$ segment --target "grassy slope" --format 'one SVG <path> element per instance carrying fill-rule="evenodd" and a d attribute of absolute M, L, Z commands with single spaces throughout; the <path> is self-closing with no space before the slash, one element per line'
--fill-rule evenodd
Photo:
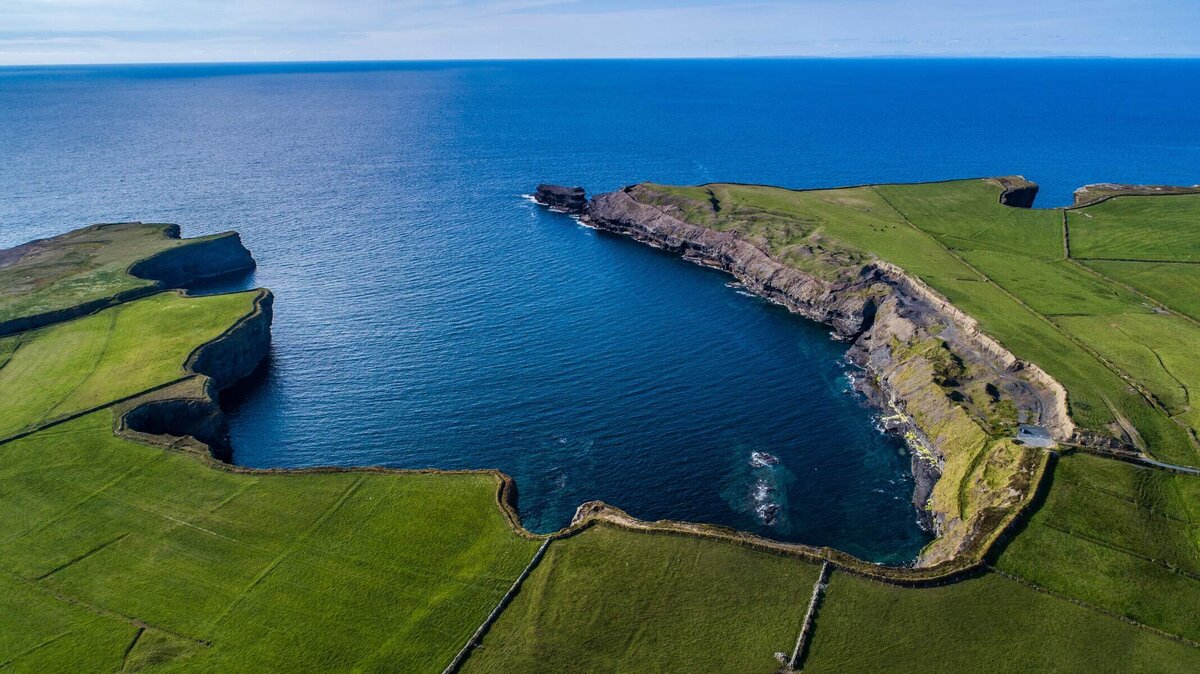
<path fill-rule="evenodd" d="M 944 587 L 915 590 L 902 590 L 834 572 L 816 623 L 804 672 L 1033 672 L 1054 671 L 1189 672 L 1200 668 L 1200 651 L 995 574 Z"/>
<path fill-rule="evenodd" d="M 0 662 L 14 658 L 60 631 L 75 630 L 98 645 L 75 655 L 115 663 L 132 638 L 133 619 L 150 625 L 188 657 L 175 664 L 190 668 L 242 670 L 270 662 L 274 668 L 398 667 L 409 672 L 442 668 L 500 598 L 534 552 L 537 543 L 517 537 L 495 504 L 496 478 L 486 474 L 452 476 L 365 474 L 248 475 L 215 470 L 191 456 L 127 441 L 111 434 L 112 414 L 103 410 L 0 447 L 0 555 L 5 579 L 26 590 L 16 610 L 0 613 Z M 97 622 L 95 613 L 72 611 L 76 604 L 104 610 L 111 625 Z M 30 618 L 43 613 L 60 615 L 61 629 Z"/>
<path fill-rule="evenodd" d="M 108 309 L 86 317 L 25 333 L 16 338 L 20 344 L 0 371 L 0 390 L 15 394 L 0 396 L 0 437 L 5 437 L 37 423 L 103 404 L 186 375 L 181 364 L 196 346 L 216 337 L 237 319 L 251 311 L 254 292 L 187 298 L 174 293 L 164 293 Z"/>
<path fill-rule="evenodd" d="M 1173 474 L 1083 455 L 1064 457 L 1056 468 L 1050 496 L 1023 533 L 1007 547 L 997 566 L 1043 586 L 1166 631 L 1200 642 L 1200 627 L 1195 618 L 1200 595 L 1200 478 Z"/>
<path fill-rule="evenodd" d="M 1200 292 L 1180 292 L 1180 288 L 1189 289 L 1200 287 L 1200 264 L 1159 263 L 1151 262 L 1088 260 L 1086 266 L 1113 280 L 1136 288 L 1147 296 L 1181 314 L 1200 322 Z"/>
<path fill-rule="evenodd" d="M 689 671 L 700 672 L 773 671 L 780 666 L 773 653 L 791 652 L 818 568 L 798 560 L 773 556 L 710 540 L 673 535 L 636 533 L 601 524 L 569 539 L 554 541 L 540 565 L 467 663 L 466 672 Z"/>
<path fill-rule="evenodd" d="M 204 239 L 185 240 L 164 238 L 165 225 L 128 223 L 87 227 L 33 245 L 37 250 L 19 262 L 0 267 L 0 321 L 66 308 L 89 301 L 111 297 L 125 291 L 152 285 L 151 281 L 130 276 L 124 272 L 132 263 L 172 247 Z"/>

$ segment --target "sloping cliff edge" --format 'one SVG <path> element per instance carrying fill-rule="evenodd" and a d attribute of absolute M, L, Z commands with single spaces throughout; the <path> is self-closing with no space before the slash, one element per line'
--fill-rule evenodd
<path fill-rule="evenodd" d="M 178 245 L 133 263 L 126 271 L 132 276 L 148 280 L 154 283 L 61 309 L 0 321 L 0 336 L 10 335 L 77 318 L 126 302 L 160 292 L 165 289 L 185 286 L 207 279 L 253 270 L 256 264 L 250 252 L 242 243 L 237 232 L 226 232 L 214 236 L 180 241 Z M 162 235 L 167 239 L 182 239 L 179 225 L 163 225 Z M 41 241 L 34 241 L 4 252 L 15 260 L 26 250 Z M 93 227 L 111 227 L 106 224 Z"/>
<path fill-rule="evenodd" d="M 137 440 L 157 444 L 181 444 L 190 436 L 203 443 L 215 459 L 226 462 L 232 459 L 227 420 L 219 404 L 219 393 L 252 374 L 267 357 L 270 349 L 274 297 L 268 289 L 258 289 L 251 310 L 215 339 L 191 352 L 184 367 L 195 375 L 172 386 L 156 390 L 129 402 L 118 413 L 118 432 L 135 436 Z"/>
<path fill-rule="evenodd" d="M 883 261 L 873 261 L 830 282 L 786 265 L 741 236 L 684 221 L 671 209 L 638 200 L 639 185 L 593 197 L 578 217 L 596 229 L 621 234 L 731 274 L 751 291 L 802 316 L 830 326 L 838 338 L 852 342 L 850 358 L 865 371 L 858 386 L 885 414 L 890 427 L 905 437 L 911 449 L 916 488 L 913 502 L 924 510 L 937 535 L 915 564 L 927 568 L 982 554 L 1019 509 L 1030 501 L 1045 465 L 1041 453 L 996 437 L 994 430 L 980 426 L 943 386 L 945 363 L 958 364 L 957 376 L 963 376 L 963 362 L 984 366 L 968 368 L 981 383 L 1026 400 L 1036 411 L 1037 420 L 1056 440 L 1065 441 L 1074 435 L 1064 387 L 1035 365 L 1022 361 L 980 330 L 976 321 L 920 280 Z M 1015 176 L 994 180 L 1002 187 L 1000 203 L 1012 207 L 1031 207 L 1038 186 Z M 1004 483 L 995 487 L 995 474 L 1006 475 Z"/>

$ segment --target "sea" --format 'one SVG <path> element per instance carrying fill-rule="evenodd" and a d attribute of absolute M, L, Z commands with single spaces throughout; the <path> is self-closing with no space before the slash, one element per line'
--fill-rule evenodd
<path fill-rule="evenodd" d="M 539 182 L 581 185 L 593 194 L 641 181 L 680 184 L 732 181 L 801 188 L 1021 174 L 1041 184 L 1038 206 L 1070 204 L 1073 189 L 1090 182 L 1200 183 L 1200 60 L 1116 60 L 735 59 L 729 60 L 300 63 L 0 68 L 0 247 L 102 221 L 178 222 L 187 236 L 237 229 L 260 265 L 254 274 L 196 289 L 205 293 L 266 285 L 276 293 L 273 349 L 264 372 L 225 396 L 238 465 L 266 468 L 328 465 L 499 469 L 516 478 L 524 526 L 543 533 L 566 525 L 581 502 L 600 499 L 641 518 L 705 521 L 788 541 L 834 546 L 875 562 L 904 563 L 931 540 L 912 501 L 910 458 L 902 443 L 878 431 L 877 414 L 851 388 L 844 350 L 825 329 L 747 294 L 726 276 L 536 207 L 527 197 Z"/>

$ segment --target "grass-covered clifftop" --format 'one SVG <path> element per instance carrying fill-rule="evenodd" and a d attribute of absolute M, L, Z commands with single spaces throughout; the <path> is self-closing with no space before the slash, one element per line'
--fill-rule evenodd
<path fill-rule="evenodd" d="M 509 485 L 495 472 L 311 471 L 244 471 L 212 459 L 204 445 L 176 434 L 196 431 L 198 415 L 212 414 L 213 374 L 226 386 L 262 349 L 265 291 L 192 298 L 156 287 L 139 300 L 100 291 L 103 307 L 0 339 L 0 666 L 15 671 L 443 671 L 508 591 L 542 542 L 521 529 L 505 499 Z M 1200 478 L 1078 454 L 1054 463 L 1042 505 L 973 578 L 934 588 L 911 589 L 854 575 L 854 564 L 835 565 L 808 638 L 804 668 L 814 671 L 1194 671 L 1200 668 L 1200 637 L 1192 615 L 1200 600 Z M 562 531 L 465 662 L 464 671 L 775 671 L 794 647 L 819 568 L 815 558 L 704 530 L 624 526 L 617 517 Z M 901 374 L 913 387 L 946 389 L 957 365 L 919 339 L 899 347 L 928 365 L 923 375 Z M 134 226 L 107 241 L 111 268 L 126 270 L 161 251 L 137 242 L 145 229 Z M 1005 453 L 994 448 L 962 469 L 984 482 L 1009 474 Z M 1 289 L 19 306 L 21 293 L 34 291 L 67 312 L 97 297 L 78 295 L 72 283 L 63 292 Z M 36 273 L 37 259 L 0 252 L 0 281 L 11 283 L 14 263 Z M 967 514 L 981 503 L 969 489 L 944 496 Z M 63 279 L 88 277 L 88 261 L 46 275 Z M 822 241 L 834 254 L 867 258 L 872 252 Z M 961 417 L 947 415 L 945 433 L 968 436 Z M 52 267 L 65 258 L 51 246 L 39 250 Z"/>

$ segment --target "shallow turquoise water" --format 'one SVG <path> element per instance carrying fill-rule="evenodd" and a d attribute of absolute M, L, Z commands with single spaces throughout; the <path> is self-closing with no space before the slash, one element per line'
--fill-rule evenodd
<path fill-rule="evenodd" d="M 277 294 L 274 355 L 267 377 L 238 395 L 231 411 L 237 462 L 251 466 L 366 465 L 500 468 L 517 478 L 525 524 L 543 532 L 563 525 L 581 501 L 601 498 L 641 517 L 713 521 L 782 539 L 832 545 L 880 562 L 910 559 L 928 539 L 909 500 L 912 485 L 903 448 L 874 430 L 872 413 L 847 387 L 840 346 L 823 329 L 728 287 L 726 277 L 536 208 L 520 197 L 541 180 L 584 185 L 594 192 L 645 179 L 676 184 L 726 180 L 802 187 L 1022 173 L 1044 185 L 1042 205 L 1066 203 L 1073 188 L 1091 181 L 1200 182 L 1200 65 L 1191 61 L 777 61 L 279 65 L 0 69 L 0 246 L 94 222 L 132 219 L 178 221 L 189 235 L 238 228 L 261 264 L 255 277 L 238 283 L 270 286 Z M 753 511 L 760 481 L 783 508 L 780 520 L 768 527 Z M 777 468 L 752 468 L 755 450 L 779 456 Z"/>

